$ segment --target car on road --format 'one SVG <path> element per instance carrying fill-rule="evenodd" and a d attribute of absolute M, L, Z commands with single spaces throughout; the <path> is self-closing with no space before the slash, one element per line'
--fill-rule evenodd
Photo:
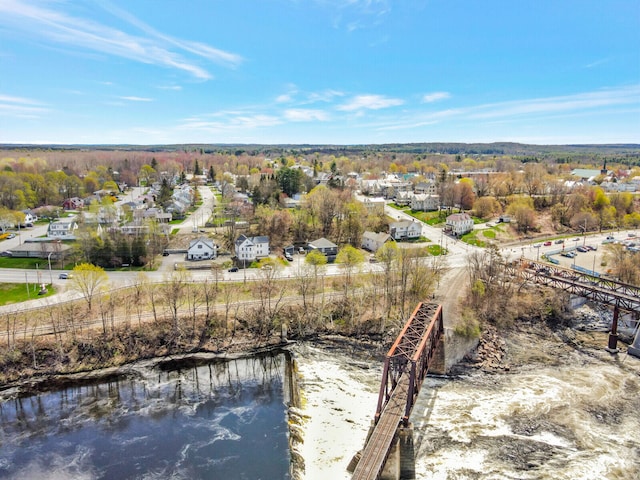
<path fill-rule="evenodd" d="M 16 237 L 16 234 L 12 233 L 10 233 L 7 237 L 7 239 L 12 239 Z"/>
<path fill-rule="evenodd" d="M 0 252 L 0 257 L 12 257 L 12 253 L 9 251 L 4 251 Z"/>
<path fill-rule="evenodd" d="M 64 273 L 60 273 L 58 278 L 61 279 L 69 279 L 73 278 L 73 274 L 71 273 L 66 273 L 62 272 Z"/>
<path fill-rule="evenodd" d="M 564 242 L 564 240 L 560 239 L 557 240 L 553 243 L 558 244 L 563 244 Z"/>
<path fill-rule="evenodd" d="M 552 244 L 552 242 L 551 241 L 547 241 L 542 245 L 547 246 L 551 246 Z"/>
<path fill-rule="evenodd" d="M 164 250 L 162 254 L 164 256 L 169 256 L 170 254 L 168 251 Z"/>
<path fill-rule="evenodd" d="M 238 267 L 233 267 L 229 269 L 228 268 L 228 272 L 235 273 L 233 272 L 238 272 Z"/>
<path fill-rule="evenodd" d="M 629 232 L 628 235 L 628 237 L 632 238 L 636 237 L 636 233 L 632 232 Z M 10 236 L 9 238 L 11 238 Z"/>

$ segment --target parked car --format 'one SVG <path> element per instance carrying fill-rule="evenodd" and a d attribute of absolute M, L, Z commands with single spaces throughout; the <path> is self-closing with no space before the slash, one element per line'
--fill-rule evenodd
<path fill-rule="evenodd" d="M 168 256 L 170 255 L 168 251 L 164 250 L 162 254 L 164 256 Z"/>
<path fill-rule="evenodd" d="M 12 257 L 12 253 L 9 251 L 4 251 L 0 252 L 0 257 Z"/>
<path fill-rule="evenodd" d="M 629 232 L 628 234 L 628 238 L 629 237 L 631 238 L 636 237 L 636 233 L 632 232 Z"/>
<path fill-rule="evenodd" d="M 577 246 L 577 251 L 581 252 L 585 253 L 583 252 L 588 252 L 589 250 L 590 249 L 585 246 L 579 246 L 578 248 Z"/>
<path fill-rule="evenodd" d="M 290 262 L 294 261 L 293 260 L 293 257 L 291 255 L 287 254 L 285 254 L 285 259 Z"/>
<path fill-rule="evenodd" d="M 71 273 L 60 273 L 58 278 L 61 279 L 69 279 L 73 278 L 73 274 Z"/>
<path fill-rule="evenodd" d="M 7 237 L 7 239 L 12 239 L 16 237 L 16 234 L 12 233 L 10 233 Z"/>
<path fill-rule="evenodd" d="M 542 245 L 547 246 L 551 246 L 552 244 L 552 242 L 551 241 L 547 241 Z"/>
<path fill-rule="evenodd" d="M 238 270 L 238 267 L 233 267 L 229 269 L 228 268 L 228 272 L 238 272 L 239 268 Z"/>

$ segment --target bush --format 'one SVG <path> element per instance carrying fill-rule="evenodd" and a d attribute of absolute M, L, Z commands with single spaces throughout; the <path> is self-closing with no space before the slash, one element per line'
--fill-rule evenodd
<path fill-rule="evenodd" d="M 460 319 L 457 323 L 454 328 L 454 332 L 458 335 L 467 338 L 479 338 L 481 334 L 481 330 L 480 323 L 475 314 L 471 309 L 465 308 L 462 312 Z"/>

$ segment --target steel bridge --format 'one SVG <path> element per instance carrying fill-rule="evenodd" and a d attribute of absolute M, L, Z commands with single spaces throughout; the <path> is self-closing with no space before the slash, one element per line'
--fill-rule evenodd
<path fill-rule="evenodd" d="M 563 290 L 578 296 L 607 305 L 613 306 L 614 310 L 613 319 L 608 346 L 609 350 L 617 350 L 617 326 L 620 309 L 637 314 L 640 310 L 640 287 L 619 282 L 612 279 L 575 270 L 524 259 L 521 259 L 510 264 L 507 270 L 510 275 L 525 280 Z"/>
<path fill-rule="evenodd" d="M 390 452 L 397 439 L 398 427 L 409 425 L 409 418 L 424 379 L 429 369 L 436 361 L 436 352 L 444 355 L 443 317 L 441 305 L 430 303 L 419 303 L 386 356 L 374 422 L 359 461 L 354 469 L 352 479 L 363 480 L 368 479 L 373 480 L 380 477 Z"/>

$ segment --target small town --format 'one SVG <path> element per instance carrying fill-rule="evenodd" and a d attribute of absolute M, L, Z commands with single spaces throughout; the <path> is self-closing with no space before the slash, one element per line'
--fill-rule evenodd
<path fill-rule="evenodd" d="M 640 477 L 640 205 L 640 12 L 637 0 L 606 2 L 468 2 L 364 0 L 252 0 L 228 2 L 0 0 L 0 417 L 0 479 L 55 480 L 243 479 L 258 480 L 545 480 L 549 479 L 636 480 Z"/>

